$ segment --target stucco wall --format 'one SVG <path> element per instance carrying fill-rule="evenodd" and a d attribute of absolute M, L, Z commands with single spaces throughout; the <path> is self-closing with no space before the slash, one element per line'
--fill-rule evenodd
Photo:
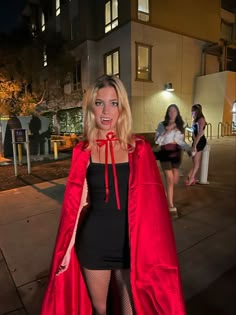
<path fill-rule="evenodd" d="M 219 0 L 200 0 L 196 1 L 182 0 L 160 1 L 152 0 L 154 1 L 150 1 L 150 21 L 149 23 L 155 27 L 163 29 L 195 38 L 206 41 L 217 42 L 220 37 L 220 24 L 221 4 Z M 137 5 L 138 1 L 134 0 L 130 0 L 132 4 L 131 8 L 132 20 L 137 19 Z"/>
<path fill-rule="evenodd" d="M 132 94 L 131 93 L 131 59 L 130 24 L 126 24 L 114 32 L 109 33 L 107 36 L 98 41 L 87 41 L 79 46 L 74 50 L 74 54 L 78 60 L 81 60 L 82 68 L 82 85 L 83 89 L 87 89 L 87 88 L 96 78 L 104 73 L 104 55 L 113 50 L 119 49 L 120 55 L 120 76 L 127 90 L 128 95 Z"/>
<path fill-rule="evenodd" d="M 131 98 L 134 132 L 150 132 L 154 131 L 159 121 L 163 120 L 167 106 L 172 103 L 176 103 L 180 108 L 183 119 L 187 122 L 191 122 L 191 114 L 190 110 L 193 100 L 195 78 L 200 74 L 201 64 L 201 53 L 204 42 L 189 38 L 185 36 L 154 28 L 133 22 L 131 34 L 132 34 L 131 60 L 132 64 L 132 100 Z M 135 81 L 135 74 L 136 68 L 135 57 L 135 41 L 147 44 L 152 46 L 152 82 Z M 164 83 L 172 82 L 175 91 L 171 93 L 163 91 Z"/>
<path fill-rule="evenodd" d="M 234 101 L 236 97 L 235 89 L 236 81 L 236 74 L 232 72 L 226 72 L 221 72 L 204 76 L 197 78 L 196 85 L 196 89 L 194 101 L 196 103 L 200 103 L 203 107 L 203 112 L 206 118 L 207 122 L 212 124 L 213 136 L 218 136 L 218 126 L 219 122 L 224 122 L 232 123 L 232 106 Z"/>

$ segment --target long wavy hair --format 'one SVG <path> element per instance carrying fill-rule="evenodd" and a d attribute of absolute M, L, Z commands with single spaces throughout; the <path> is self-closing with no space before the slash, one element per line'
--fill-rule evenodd
<path fill-rule="evenodd" d="M 116 135 L 119 139 L 122 147 L 127 149 L 129 144 L 134 147 L 134 140 L 131 133 L 132 125 L 132 119 L 130 107 L 126 90 L 121 80 L 117 77 L 113 75 L 101 75 L 87 91 L 83 100 L 84 122 L 84 138 L 88 141 L 90 149 L 94 145 L 98 136 L 99 129 L 97 127 L 95 121 L 94 109 L 96 97 L 98 90 L 105 87 L 113 87 L 117 93 L 119 117 L 118 117 L 116 129 Z"/>
<path fill-rule="evenodd" d="M 177 113 L 177 115 L 175 121 L 176 126 L 180 131 L 182 134 L 184 131 L 184 122 L 180 114 L 180 112 L 178 106 L 175 104 L 170 104 L 167 109 L 166 112 L 165 117 L 163 122 L 164 126 L 168 126 L 170 119 L 169 115 L 169 111 L 172 107 L 176 109 Z"/>
<path fill-rule="evenodd" d="M 202 112 L 202 108 L 201 104 L 194 104 L 192 107 L 192 111 L 195 111 L 196 112 L 196 116 L 194 117 L 193 122 L 197 123 L 196 122 L 201 118 L 204 118 L 205 120 L 205 118 Z"/>

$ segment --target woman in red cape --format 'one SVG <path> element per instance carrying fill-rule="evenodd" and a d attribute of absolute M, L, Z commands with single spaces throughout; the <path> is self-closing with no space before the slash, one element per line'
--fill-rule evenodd
<path fill-rule="evenodd" d="M 135 315 L 184 315 L 185 311 L 180 275 L 173 231 L 164 189 L 155 158 L 149 144 L 142 137 L 136 137 L 131 134 L 131 115 L 126 91 L 122 83 L 117 77 L 104 75 L 98 79 L 88 91 L 84 100 L 84 125 L 86 141 L 80 142 L 74 149 L 71 167 L 66 186 L 59 227 L 48 284 L 41 309 L 41 315 L 104 315 L 108 313 L 108 296 L 111 297 L 112 314 Z"/>

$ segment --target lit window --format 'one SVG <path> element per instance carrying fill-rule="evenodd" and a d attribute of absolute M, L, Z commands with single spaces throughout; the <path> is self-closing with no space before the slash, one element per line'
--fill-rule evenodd
<path fill-rule="evenodd" d="M 56 16 L 60 15 L 60 0 L 56 0 Z"/>
<path fill-rule="evenodd" d="M 42 11 L 41 20 L 41 28 L 42 32 L 45 31 L 45 16 L 43 12 Z"/>
<path fill-rule="evenodd" d="M 143 21 L 148 22 L 149 20 L 149 0 L 138 0 L 138 19 Z"/>
<path fill-rule="evenodd" d="M 136 79 L 139 80 L 145 80 L 150 81 L 151 79 L 151 46 L 146 45 L 142 44 L 137 44 L 136 42 Z"/>
<path fill-rule="evenodd" d="M 105 73 L 108 75 L 115 75 L 119 77 L 119 51 L 117 50 L 105 55 Z"/>
<path fill-rule="evenodd" d="M 79 62 L 75 64 L 73 71 L 73 90 L 77 90 L 81 88 L 81 62 Z"/>
<path fill-rule="evenodd" d="M 110 31 L 116 27 L 118 26 L 118 0 L 112 0 L 107 2 L 106 1 L 105 8 L 105 33 L 109 32 Z"/>
<path fill-rule="evenodd" d="M 43 56 L 43 66 L 46 67 L 47 65 L 47 58 L 46 47 L 44 47 Z"/>

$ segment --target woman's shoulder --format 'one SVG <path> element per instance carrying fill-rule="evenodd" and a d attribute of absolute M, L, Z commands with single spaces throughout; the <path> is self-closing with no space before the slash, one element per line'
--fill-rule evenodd
<path fill-rule="evenodd" d="M 78 142 L 75 146 L 73 150 L 75 151 L 73 152 L 80 152 L 85 151 L 88 147 L 88 141 L 86 140 L 82 140 Z"/>
<path fill-rule="evenodd" d="M 205 125 L 206 123 L 205 117 L 200 117 L 197 121 L 198 124 Z"/>

